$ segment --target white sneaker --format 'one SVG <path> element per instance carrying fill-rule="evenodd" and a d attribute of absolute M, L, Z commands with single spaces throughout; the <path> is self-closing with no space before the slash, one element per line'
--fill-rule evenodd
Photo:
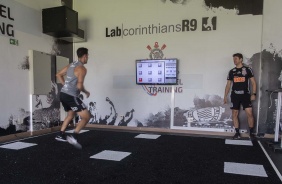
<path fill-rule="evenodd" d="M 78 143 L 76 139 L 72 136 L 70 135 L 71 136 L 67 136 L 67 141 L 71 144 L 76 148 L 78 149 L 82 149 L 82 148 L 81 144 Z"/>

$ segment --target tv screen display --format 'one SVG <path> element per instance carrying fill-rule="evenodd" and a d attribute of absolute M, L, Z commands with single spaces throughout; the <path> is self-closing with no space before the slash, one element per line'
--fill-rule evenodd
<path fill-rule="evenodd" d="M 136 60 L 136 84 L 145 85 L 177 85 L 178 79 L 178 60 L 176 59 L 138 59 L 140 60 Z"/>

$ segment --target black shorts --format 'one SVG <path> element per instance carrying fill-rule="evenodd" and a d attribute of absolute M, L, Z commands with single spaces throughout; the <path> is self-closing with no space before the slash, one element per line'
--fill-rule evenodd
<path fill-rule="evenodd" d="M 61 92 L 60 95 L 60 100 L 63 106 L 65 111 L 67 111 L 67 112 L 71 110 L 75 112 L 79 112 L 87 108 L 86 107 L 85 105 L 80 98 L 66 94 L 66 93 Z"/>
<path fill-rule="evenodd" d="M 248 94 L 239 94 L 231 93 L 231 105 L 230 109 L 239 110 L 240 108 L 241 103 L 242 104 L 244 111 L 245 109 L 246 108 L 252 108 L 251 97 L 251 95 L 247 93 Z"/>

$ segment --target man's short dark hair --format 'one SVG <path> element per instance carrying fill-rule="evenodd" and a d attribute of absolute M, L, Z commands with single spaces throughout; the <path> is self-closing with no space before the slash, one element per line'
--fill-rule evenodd
<path fill-rule="evenodd" d="M 238 57 L 239 59 L 243 59 L 243 55 L 240 53 L 237 53 L 233 54 L 233 57 Z"/>
<path fill-rule="evenodd" d="M 88 54 L 88 49 L 83 47 L 77 49 L 77 54 L 78 58 L 81 58 L 83 55 Z"/>

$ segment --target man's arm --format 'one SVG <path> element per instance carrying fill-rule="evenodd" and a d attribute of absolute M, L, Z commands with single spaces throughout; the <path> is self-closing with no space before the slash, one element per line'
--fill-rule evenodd
<path fill-rule="evenodd" d="M 76 66 L 74 73 L 78 79 L 77 84 L 77 88 L 82 92 L 86 94 L 87 98 L 90 96 L 90 93 L 85 89 L 84 85 L 84 81 L 87 71 L 85 67 L 83 66 L 78 66 L 77 68 Z"/>
<path fill-rule="evenodd" d="M 252 77 L 250 79 L 252 87 L 251 100 L 255 100 L 256 94 L 255 96 L 256 92 L 256 84 L 255 79 L 256 78 Z"/>
<path fill-rule="evenodd" d="M 65 83 L 64 76 L 66 75 L 67 71 L 67 70 L 69 67 L 69 65 L 66 66 L 57 73 L 56 76 L 62 85 L 66 84 Z"/>
<path fill-rule="evenodd" d="M 231 87 L 232 81 L 231 80 L 227 80 L 227 83 L 225 89 L 224 100 L 224 104 L 228 103 L 227 102 L 227 96 L 229 93 Z"/>

